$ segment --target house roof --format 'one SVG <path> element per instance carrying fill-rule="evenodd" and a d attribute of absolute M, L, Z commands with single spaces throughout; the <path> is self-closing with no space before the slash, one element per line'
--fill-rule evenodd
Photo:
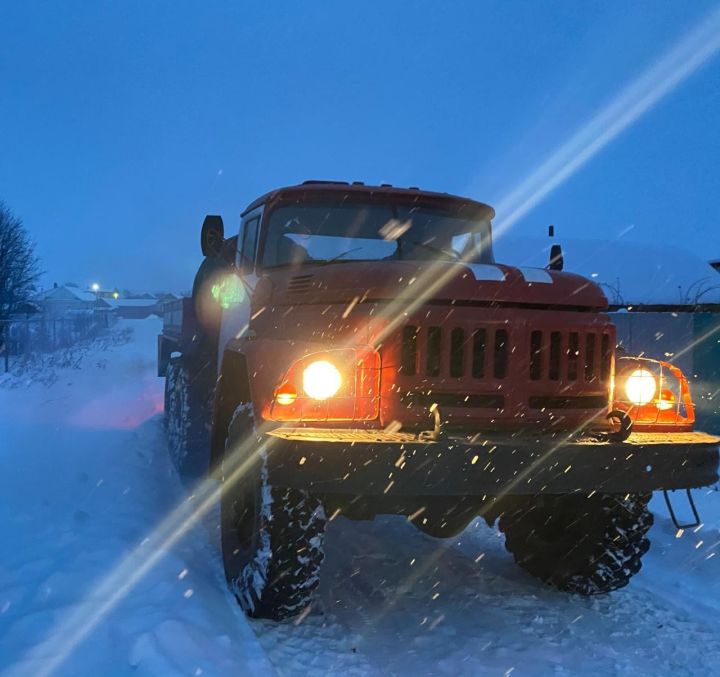
<path fill-rule="evenodd" d="M 98 300 L 94 292 L 82 290 L 78 288 L 65 286 L 57 286 L 41 292 L 35 296 L 35 300 L 44 301 L 61 301 L 76 300 L 91 304 L 93 304 Z"/>

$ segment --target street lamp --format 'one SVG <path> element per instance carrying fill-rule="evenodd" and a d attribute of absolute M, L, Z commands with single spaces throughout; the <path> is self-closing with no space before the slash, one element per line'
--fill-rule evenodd
<path fill-rule="evenodd" d="M 93 283 L 91 286 L 92 291 L 94 292 L 98 292 L 100 289 L 100 285 L 97 283 Z"/>

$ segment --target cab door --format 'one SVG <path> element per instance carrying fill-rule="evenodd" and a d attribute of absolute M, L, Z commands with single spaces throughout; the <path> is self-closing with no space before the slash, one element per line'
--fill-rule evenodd
<path fill-rule="evenodd" d="M 222 310 L 222 316 L 219 339 L 219 350 L 218 371 L 220 368 L 222 359 L 227 343 L 234 338 L 240 338 L 248 329 L 250 318 L 250 295 L 254 289 L 257 281 L 255 270 L 260 227 L 262 221 L 263 205 L 244 215 L 241 221 L 237 242 L 237 248 L 235 260 L 235 270 L 226 283 L 226 287 L 220 295 Z"/>

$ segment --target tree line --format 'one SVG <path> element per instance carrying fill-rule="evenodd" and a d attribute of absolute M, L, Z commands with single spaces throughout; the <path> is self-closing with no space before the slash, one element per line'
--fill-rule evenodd
<path fill-rule="evenodd" d="M 28 301 L 35 290 L 36 283 L 41 273 L 34 245 L 21 219 L 14 214 L 4 202 L 0 201 L 0 320 L 7 319 L 15 313 L 23 303 Z"/>

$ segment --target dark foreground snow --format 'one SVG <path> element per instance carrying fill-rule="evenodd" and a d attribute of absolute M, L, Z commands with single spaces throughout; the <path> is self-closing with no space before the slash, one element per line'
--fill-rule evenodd
<path fill-rule="evenodd" d="M 678 536 L 655 498 L 656 524 L 644 569 L 627 588 L 611 596 L 589 600 L 570 597 L 543 586 L 514 566 L 497 533 L 478 522 L 456 539 L 438 541 L 421 534 L 402 518 L 384 518 L 372 523 L 350 523 L 340 517 L 330 525 L 322 584 L 310 613 L 301 619 L 280 624 L 244 619 L 224 586 L 214 508 L 196 525 L 191 517 L 198 500 L 190 498 L 170 468 L 161 424 L 162 380 L 154 376 L 156 320 L 126 323 L 135 328 L 130 342 L 107 342 L 84 352 L 81 361 L 57 368 L 53 379 L 0 377 L 0 519 L 4 541 L 0 558 L 0 670 L 3 674 L 124 675 L 380 674 L 555 675 L 717 675 L 720 653 L 720 493 L 698 492 L 704 528 Z M 161 548 L 169 515 L 186 530 Z"/>

